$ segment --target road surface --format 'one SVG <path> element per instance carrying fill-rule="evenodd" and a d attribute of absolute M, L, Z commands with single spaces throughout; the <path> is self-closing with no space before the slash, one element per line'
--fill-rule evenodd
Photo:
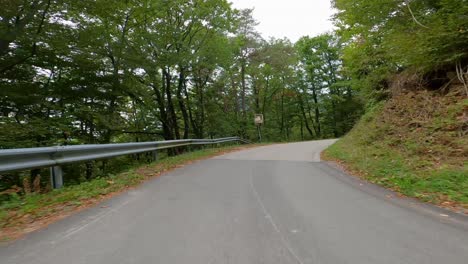
<path fill-rule="evenodd" d="M 0 263 L 35 264 L 95 264 L 141 263 L 188 264 L 232 263 L 245 264 L 307 264 L 339 264 L 344 263 L 367 264 L 431 264 L 468 264 L 468 237 L 467 218 L 409 200 L 396 199 L 392 193 L 345 175 L 330 165 L 320 162 L 319 152 L 334 141 L 317 141 L 269 146 L 238 152 L 199 162 L 174 171 L 147 183 L 143 186 L 50 226 L 10 245 L 0 247 Z"/>

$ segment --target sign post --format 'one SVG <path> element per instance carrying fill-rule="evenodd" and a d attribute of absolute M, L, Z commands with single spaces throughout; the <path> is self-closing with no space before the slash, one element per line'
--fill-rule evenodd
<path fill-rule="evenodd" d="M 263 114 L 255 114 L 255 118 L 254 121 L 257 127 L 258 134 L 258 138 L 259 142 L 262 142 L 262 138 L 261 127 L 264 122 L 264 118 Z"/>

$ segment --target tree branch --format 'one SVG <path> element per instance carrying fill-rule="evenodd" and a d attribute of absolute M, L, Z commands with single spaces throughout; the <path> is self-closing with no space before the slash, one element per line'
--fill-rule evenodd
<path fill-rule="evenodd" d="M 422 27 L 429 29 L 430 28 L 426 26 L 419 22 L 416 18 L 411 8 L 410 4 L 410 0 L 405 0 L 406 5 L 415 23 Z"/>

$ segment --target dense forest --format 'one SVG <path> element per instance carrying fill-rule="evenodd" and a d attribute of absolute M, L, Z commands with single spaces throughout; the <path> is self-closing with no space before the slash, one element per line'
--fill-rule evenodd
<path fill-rule="evenodd" d="M 263 114 L 265 122 L 261 127 L 264 141 L 290 141 L 340 137 L 349 132 L 364 112 L 401 89 L 430 89 L 445 92 L 456 83 L 465 97 L 468 93 L 468 0 L 333 0 L 335 31 L 317 36 L 305 36 L 295 43 L 287 39 L 264 39 L 256 30 L 257 23 L 251 9 L 236 10 L 227 0 L 81 0 L 2 0 L 0 15 L 0 149 L 61 145 L 240 136 L 254 141 L 258 140 L 254 114 Z M 21 180 L 16 175 L 11 183 L 0 185 L 5 190 Z"/>
<path fill-rule="evenodd" d="M 255 29 L 256 23 L 251 10 L 236 10 L 225 0 L 167 0 L 125 1 L 10 0 L 2 2 L 0 48 L 0 148 L 29 147 L 71 144 L 122 142 L 237 136 L 257 140 L 257 131 L 253 120 L 254 114 L 263 114 L 265 121 L 262 130 L 264 141 L 287 141 L 341 136 L 351 129 L 361 112 L 361 102 L 343 73 L 341 57 L 343 43 L 337 35 L 332 33 L 314 37 L 305 37 L 293 44 L 287 39 L 263 39 Z"/>
<path fill-rule="evenodd" d="M 335 23 L 338 28 L 337 33 L 346 44 L 342 58 L 346 66 L 345 75 L 349 77 L 353 88 L 361 91 L 362 95 L 373 100 L 380 100 L 388 97 L 393 88 L 426 88 L 434 90 L 443 90 L 455 83 L 462 84 L 465 95 L 468 96 L 468 0 L 403 0 L 399 1 L 387 0 L 378 1 L 374 0 L 333 0 L 334 5 L 338 12 L 335 18 Z"/>

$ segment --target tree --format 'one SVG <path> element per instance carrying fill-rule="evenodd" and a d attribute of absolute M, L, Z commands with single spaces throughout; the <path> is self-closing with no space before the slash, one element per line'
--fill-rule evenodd
<path fill-rule="evenodd" d="M 392 1 L 360 0 L 356 1 L 334 0 L 333 3 L 338 12 L 335 19 L 336 24 L 339 28 L 339 33 L 348 44 L 344 54 L 345 64 L 354 80 L 354 87 L 363 90 L 368 97 L 380 99 L 385 96 L 390 83 L 390 79 L 394 74 L 406 71 L 415 73 L 435 88 L 439 88 L 450 81 L 444 74 L 457 69 L 462 72 L 468 71 L 468 49 L 466 45 L 468 38 L 468 22 L 466 15 L 468 8 L 466 1 L 452 0 L 410 0 Z"/>
<path fill-rule="evenodd" d="M 302 80 L 299 87 L 302 95 L 300 101 L 302 116 L 310 134 L 312 134 L 309 124 L 310 123 L 316 137 L 329 136 L 338 137 L 344 134 L 350 130 L 355 120 L 359 115 L 360 108 L 354 97 L 352 90 L 346 82 L 346 78 L 342 71 L 342 63 L 340 57 L 341 44 L 337 36 L 330 34 L 325 34 L 313 38 L 305 37 L 301 38 L 296 44 L 301 61 L 300 67 L 301 71 L 299 75 Z M 324 131 L 324 121 L 327 129 L 332 131 Z M 351 106 L 351 108 L 345 107 L 346 105 Z"/>
<path fill-rule="evenodd" d="M 263 39 L 255 28 L 257 24 L 250 9 L 236 10 L 225 0 L 127 0 L 117 1 L 95 0 L 39 0 L 27 1 L 4 1 L 0 13 L 0 148 L 12 148 L 75 144 L 141 141 L 233 136 L 255 139 L 258 135 L 253 120 L 254 113 L 262 113 L 266 119 L 263 129 L 265 140 L 278 141 L 319 138 L 342 134 L 349 129 L 352 121 L 346 123 L 347 113 L 354 113 L 354 93 L 350 92 L 341 67 L 341 46 L 331 37 L 321 37 L 302 41 L 295 45 L 286 39 Z M 94 163 L 86 163 L 83 176 L 79 167 L 70 170 L 76 176 L 67 178 L 74 183 L 93 177 Z M 14 174 L 1 189 L 22 182 L 20 174 Z M 40 173 L 34 171 L 28 176 L 30 181 Z M 101 171 L 107 161 L 102 161 Z M 304 128 L 310 133 L 305 135 Z"/>

